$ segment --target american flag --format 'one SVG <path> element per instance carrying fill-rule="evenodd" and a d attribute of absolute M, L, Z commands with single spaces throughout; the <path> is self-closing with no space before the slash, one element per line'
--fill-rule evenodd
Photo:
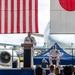
<path fill-rule="evenodd" d="M 3 34 L 1 33 L 5 34 L 20 33 L 25 33 L 29 31 L 32 32 L 36 32 L 37 34 L 38 30 L 38 0 L 0 0 L 0 34 Z"/>

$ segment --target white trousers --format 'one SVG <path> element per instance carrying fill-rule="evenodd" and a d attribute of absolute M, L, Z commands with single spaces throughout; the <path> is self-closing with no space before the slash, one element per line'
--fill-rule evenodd
<path fill-rule="evenodd" d="M 56 60 L 56 66 L 59 66 L 60 58 L 59 57 L 55 58 L 49 57 L 49 59 L 50 65 L 54 65 L 53 64 L 52 60 Z"/>

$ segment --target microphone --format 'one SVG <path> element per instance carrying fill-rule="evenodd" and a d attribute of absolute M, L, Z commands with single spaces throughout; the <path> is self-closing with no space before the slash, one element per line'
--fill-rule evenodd
<path fill-rule="evenodd" d="M 33 42 L 33 40 L 34 39 L 30 38 L 30 41 Z"/>

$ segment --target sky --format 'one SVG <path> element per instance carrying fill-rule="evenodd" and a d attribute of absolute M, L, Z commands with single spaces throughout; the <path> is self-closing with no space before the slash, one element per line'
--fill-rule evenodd
<path fill-rule="evenodd" d="M 38 0 L 38 25 L 39 29 L 38 27 L 39 31 L 39 34 L 44 34 L 44 31 L 50 19 L 50 0 Z M 26 37 L 26 34 L 0 34 L 0 43 L 14 44 L 18 44 L 19 45 L 24 42 L 24 38 Z M 35 38 L 37 42 L 37 45 L 43 45 L 44 41 L 44 38 L 36 37 Z M 41 41 L 40 42 L 40 40 L 41 40 Z"/>

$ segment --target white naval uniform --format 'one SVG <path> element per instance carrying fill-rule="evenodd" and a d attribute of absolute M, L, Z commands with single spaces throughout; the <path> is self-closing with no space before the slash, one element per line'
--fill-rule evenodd
<path fill-rule="evenodd" d="M 36 41 L 34 37 L 26 37 L 24 41 L 24 43 L 30 44 L 31 42 L 33 45 L 33 46 L 31 49 L 31 64 L 32 62 L 31 66 L 33 69 L 33 60 L 34 52 L 34 48 L 33 47 L 36 46 Z"/>
<path fill-rule="evenodd" d="M 59 66 L 60 58 L 60 50 L 59 52 L 56 48 L 54 51 L 54 49 L 50 51 L 49 55 L 49 59 L 50 65 L 53 65 L 52 60 L 56 60 L 56 65 Z M 55 57 L 56 57 L 56 58 L 55 59 Z"/>
<path fill-rule="evenodd" d="M 24 41 L 24 43 L 33 43 L 33 46 L 36 46 L 36 41 L 34 37 L 26 37 Z"/>

